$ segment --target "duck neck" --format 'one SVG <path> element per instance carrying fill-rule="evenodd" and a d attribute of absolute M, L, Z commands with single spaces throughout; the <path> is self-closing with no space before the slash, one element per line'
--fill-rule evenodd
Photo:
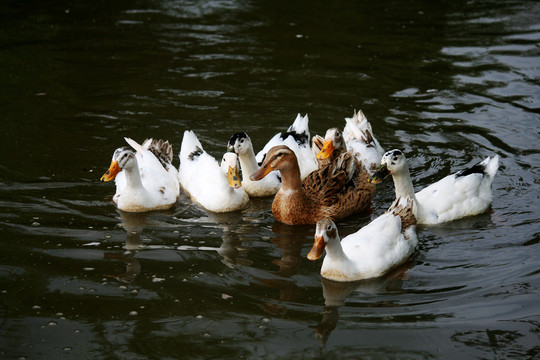
<path fill-rule="evenodd" d="M 125 171 L 126 175 L 126 186 L 131 189 L 144 189 L 144 187 L 142 183 L 140 174 L 138 164 L 134 164 L 136 165 L 128 168 L 124 168 L 123 171 Z"/>
<path fill-rule="evenodd" d="M 349 259 L 343 250 L 340 239 L 338 237 L 337 239 L 333 239 L 329 240 L 326 246 L 326 248 L 327 256 L 335 261 L 343 262 L 345 261 L 349 261 Z"/>
<path fill-rule="evenodd" d="M 245 181 L 249 180 L 249 176 L 255 172 L 259 169 L 253 149 L 251 148 L 246 152 L 239 156 L 240 165 L 242 170 L 243 177 L 243 181 Z"/>
<path fill-rule="evenodd" d="M 396 199 L 409 197 L 414 200 L 416 200 L 413 185 L 410 176 L 408 167 L 397 173 L 392 173 L 393 178 L 395 187 Z"/>
<path fill-rule="evenodd" d="M 282 192 L 293 192 L 302 191 L 302 182 L 300 174 L 300 170 L 298 164 L 296 163 L 291 166 L 280 170 L 282 180 L 282 184 L 280 190 Z"/>

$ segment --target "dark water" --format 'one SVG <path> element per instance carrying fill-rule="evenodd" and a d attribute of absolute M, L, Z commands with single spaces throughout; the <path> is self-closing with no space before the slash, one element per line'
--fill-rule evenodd
<path fill-rule="evenodd" d="M 540 3 L 533 1 L 385 1 L 381 2 L 321 1 L 170 1 L 3 1 L 0 6 L 0 88 L 2 141 L 0 187 L 0 358 L 23 359 L 340 358 L 448 358 L 531 359 L 540 357 L 540 225 Z M 313 242 L 313 226 L 290 227 L 274 222 L 270 209 L 271 199 L 254 200 L 245 211 L 220 215 L 205 213 L 183 196 L 171 212 L 134 215 L 118 213 L 111 200 L 115 186 L 98 182 L 115 148 L 124 145 L 121 137 L 170 139 L 178 153 L 183 130 L 193 128 L 208 151 L 219 158 L 231 133 L 247 130 L 258 150 L 276 132 L 288 126 L 299 112 L 309 114 L 312 133 L 323 134 L 327 127 L 342 126 L 355 109 L 363 109 L 384 149 L 401 148 L 410 160 L 412 178 L 418 188 L 489 155 L 500 154 L 502 163 L 493 185 L 495 195 L 491 212 L 443 225 L 419 228 L 420 251 L 410 265 L 383 279 L 342 285 L 320 280 L 320 262 L 310 262 L 305 257 Z M 394 195 L 391 183 L 379 185 L 372 214 L 348 218 L 338 224 L 342 236 L 352 232 L 386 209 Z"/>

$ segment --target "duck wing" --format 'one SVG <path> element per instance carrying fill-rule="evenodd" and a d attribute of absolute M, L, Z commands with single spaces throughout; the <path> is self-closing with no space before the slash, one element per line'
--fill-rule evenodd
<path fill-rule="evenodd" d="M 344 153 L 334 161 L 320 169 L 314 171 L 306 177 L 302 183 L 304 190 L 308 196 L 323 206 L 331 206 L 335 204 L 339 201 L 340 197 L 356 186 L 356 182 L 359 170 L 357 166 L 355 157 L 350 153 Z"/>

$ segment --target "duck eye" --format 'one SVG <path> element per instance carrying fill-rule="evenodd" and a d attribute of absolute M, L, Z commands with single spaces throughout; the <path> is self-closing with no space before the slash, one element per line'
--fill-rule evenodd
<path fill-rule="evenodd" d="M 328 225 L 327 230 L 331 230 L 332 228 L 332 226 L 330 225 Z"/>
<path fill-rule="evenodd" d="M 244 139 L 242 139 L 241 138 L 240 143 L 244 143 Z"/>
<path fill-rule="evenodd" d="M 394 156 L 393 159 L 395 161 L 399 160 L 398 159 L 398 156 Z"/>

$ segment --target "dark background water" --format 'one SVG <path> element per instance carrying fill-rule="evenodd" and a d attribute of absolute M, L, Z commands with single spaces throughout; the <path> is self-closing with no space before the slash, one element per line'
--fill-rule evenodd
<path fill-rule="evenodd" d="M 0 99 L 2 103 L 0 177 L 0 357 L 8 359 L 341 358 L 538 358 L 540 351 L 539 185 L 540 181 L 540 3 L 531 1 L 3 1 L 0 5 Z M 384 149 L 401 148 L 409 159 L 413 179 L 418 189 L 451 172 L 497 152 L 502 163 L 495 181 L 492 211 L 485 214 L 437 226 L 419 228 L 420 251 L 411 265 L 380 280 L 340 285 L 320 280 L 320 263 L 305 259 L 313 240 L 313 226 L 290 227 L 273 221 L 270 198 L 253 201 L 245 211 L 219 215 L 200 210 L 184 194 L 171 212 L 133 215 L 118 213 L 111 200 L 115 186 L 98 182 L 116 148 L 123 145 L 123 137 L 169 139 L 178 153 L 183 130 L 194 129 L 208 152 L 220 157 L 232 132 L 248 131 L 258 151 L 275 132 L 285 129 L 299 113 L 309 115 L 312 134 L 323 134 L 329 126 L 342 126 L 355 109 L 363 109 Z M 384 211 L 394 197 L 392 183 L 379 185 L 372 214 L 351 217 L 337 224 L 344 237 Z"/>

